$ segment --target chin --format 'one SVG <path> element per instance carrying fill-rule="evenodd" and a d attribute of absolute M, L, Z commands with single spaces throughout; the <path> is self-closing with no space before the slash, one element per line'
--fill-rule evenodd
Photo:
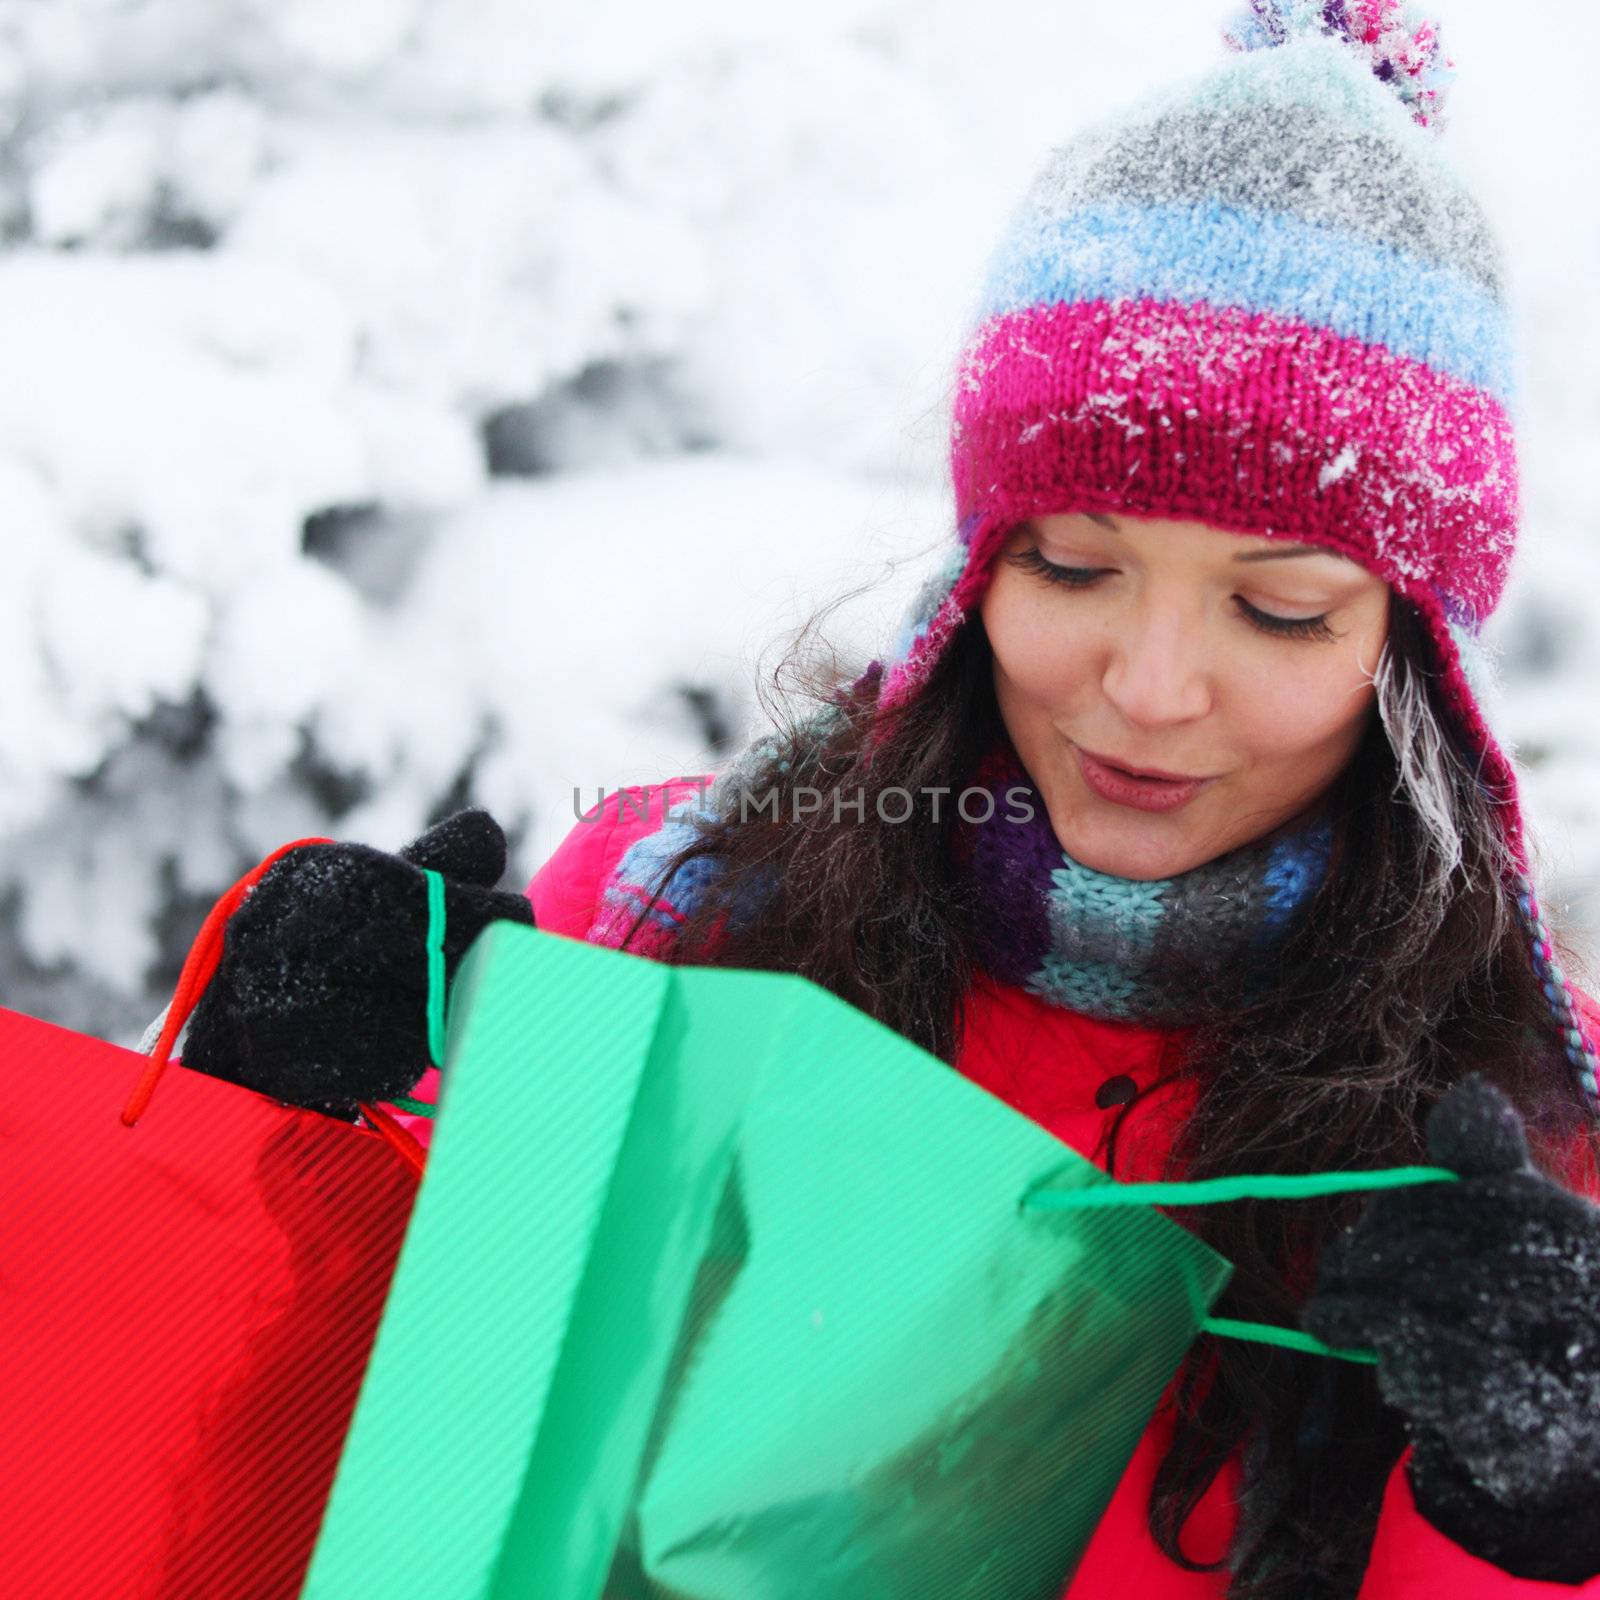
<path fill-rule="evenodd" d="M 1065 852 L 1082 865 L 1102 874 L 1140 882 L 1152 882 L 1176 876 L 1197 864 L 1180 858 L 1152 862 L 1147 858 L 1132 859 L 1121 853 L 1080 852 L 1067 845 Z"/>
<path fill-rule="evenodd" d="M 1153 881 L 1173 876 L 1198 863 L 1192 849 L 1186 851 L 1180 844 L 1152 839 L 1134 840 L 1112 838 L 1098 832 L 1068 831 L 1065 835 L 1057 828 L 1057 838 L 1066 854 L 1078 863 L 1095 871 L 1137 881 Z"/>

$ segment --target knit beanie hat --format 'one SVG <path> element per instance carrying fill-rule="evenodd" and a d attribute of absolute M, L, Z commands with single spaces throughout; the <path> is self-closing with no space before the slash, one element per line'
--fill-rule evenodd
<path fill-rule="evenodd" d="M 916 689 L 980 601 L 1010 529 L 1032 516 L 1085 510 L 1197 521 L 1240 534 L 1327 546 L 1381 577 L 1421 615 L 1433 647 L 1455 739 L 1493 804 L 1515 865 L 1514 892 L 1557 1030 L 1589 1103 L 1600 1111 L 1597 1059 L 1534 898 L 1514 768 L 1484 719 L 1494 677 L 1479 636 L 1505 585 L 1520 518 L 1510 326 L 1499 246 L 1488 219 L 1440 148 L 1441 114 L 1454 65 L 1443 53 L 1438 27 L 1400 0 L 1255 0 L 1223 31 L 1229 59 L 1081 132 L 1051 152 L 1001 233 L 958 364 L 951 443 L 957 533 L 945 561 L 915 599 L 882 672 L 878 705 L 888 709 Z"/>

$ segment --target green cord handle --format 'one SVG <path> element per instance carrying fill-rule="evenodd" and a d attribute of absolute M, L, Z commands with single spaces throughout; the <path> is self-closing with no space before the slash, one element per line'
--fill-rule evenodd
<path fill-rule="evenodd" d="M 1215 1335 L 1268 1344 L 1303 1352 L 1359 1363 L 1375 1365 L 1379 1359 L 1374 1352 L 1356 1349 L 1344 1349 L 1328 1345 L 1303 1331 L 1243 1320 L 1209 1316 L 1202 1319 L 1199 1330 Z"/>
<path fill-rule="evenodd" d="M 1386 1189 L 1459 1179 L 1457 1173 L 1440 1167 L 1411 1166 L 1369 1171 L 1282 1175 L 1274 1174 L 1229 1176 L 1205 1180 L 1119 1184 L 1110 1181 L 1073 1190 L 1041 1190 L 1024 1197 L 1020 1208 L 1039 1210 L 1103 1209 L 1141 1205 L 1213 1204 L 1244 1198 L 1281 1199 Z M 430 1061 L 442 1068 L 446 1047 L 445 902 L 443 877 L 434 869 L 422 869 L 427 882 L 428 916 L 425 943 L 428 977 L 427 1024 Z M 1373 1352 L 1334 1348 L 1303 1332 L 1260 1323 L 1208 1316 L 1200 1324 L 1201 1331 L 1372 1365 L 1379 1359 Z M 414 1098 L 397 1096 L 389 1103 L 409 1113 L 433 1119 L 438 1107 Z"/>
<path fill-rule="evenodd" d="M 1444 1167 L 1405 1166 L 1371 1171 L 1241 1175 L 1199 1180 L 1119 1184 L 1110 1181 L 1072 1190 L 1037 1190 L 1024 1197 L 1019 1209 L 1060 1211 L 1155 1205 L 1213 1204 L 1240 1199 L 1288 1199 L 1398 1188 L 1460 1179 L 1458 1174 Z M 1378 1357 L 1374 1352 L 1333 1347 L 1302 1331 L 1238 1319 L 1203 1317 L 1199 1331 L 1365 1364 L 1376 1364 Z"/>
<path fill-rule="evenodd" d="M 432 1120 L 437 1115 L 437 1105 L 406 1096 L 396 1096 L 386 1103 L 394 1106 L 406 1112 Z"/>
<path fill-rule="evenodd" d="M 445 1054 L 447 1034 L 446 1022 L 447 992 L 444 955 L 445 919 L 445 888 L 443 878 L 435 869 L 422 868 L 427 888 L 427 922 L 425 941 L 428 985 L 426 1019 L 430 1063 L 442 1069 Z M 408 1113 L 432 1119 L 437 1115 L 437 1106 L 409 1096 L 396 1096 L 385 1102 Z"/>
<path fill-rule="evenodd" d="M 1267 1174 L 1228 1176 L 1201 1180 L 1119 1184 L 1109 1182 L 1072 1190 L 1035 1190 L 1021 1202 L 1025 1208 L 1047 1210 L 1093 1209 L 1148 1205 L 1214 1204 L 1240 1199 L 1278 1199 L 1310 1197 L 1410 1186 L 1457 1179 L 1458 1175 L 1445 1167 L 1409 1166 L 1386 1169 L 1302 1174 Z"/>
<path fill-rule="evenodd" d="M 430 1060 L 435 1067 L 443 1067 L 446 1044 L 445 1016 L 447 995 L 444 952 L 445 920 L 445 888 L 442 876 L 434 869 L 423 869 L 428 888 L 428 920 L 425 944 L 426 948 L 428 979 L 427 1022 Z"/>

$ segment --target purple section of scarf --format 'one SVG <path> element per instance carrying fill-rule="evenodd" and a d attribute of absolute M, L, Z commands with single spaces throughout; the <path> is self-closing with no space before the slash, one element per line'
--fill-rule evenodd
<path fill-rule="evenodd" d="M 962 824 L 962 855 L 982 889 L 985 906 L 990 913 L 980 919 L 978 958 L 985 969 L 1000 980 L 1021 985 L 1042 966 L 1050 944 L 1047 899 L 1051 872 L 1063 862 L 1063 854 L 1041 798 L 1007 738 L 1000 739 L 982 761 L 967 788 L 988 790 L 994 800 L 994 811 L 988 823 Z M 965 811 L 974 816 L 984 810 L 981 804 L 969 798 Z M 1009 820 L 1022 817 L 1031 806 L 1033 816 L 1027 820 Z"/>

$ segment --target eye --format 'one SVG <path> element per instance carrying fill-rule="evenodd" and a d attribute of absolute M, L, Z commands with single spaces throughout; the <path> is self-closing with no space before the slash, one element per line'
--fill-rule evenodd
<path fill-rule="evenodd" d="M 1237 604 L 1253 624 L 1264 631 L 1277 636 L 1326 640 L 1332 640 L 1335 636 L 1327 624 L 1327 614 L 1301 619 L 1283 618 L 1261 611 L 1235 595 Z"/>
<path fill-rule="evenodd" d="M 1327 625 L 1327 614 L 1306 618 L 1284 618 L 1260 610 L 1236 595 L 1235 600 L 1246 619 L 1260 631 L 1276 637 L 1297 638 L 1330 641 L 1337 637 Z M 1013 554 L 1010 560 L 1021 569 L 1033 573 L 1048 583 L 1075 589 L 1087 588 L 1109 569 L 1063 566 L 1046 560 L 1035 546 L 1030 546 Z"/>
<path fill-rule="evenodd" d="M 1078 588 L 1086 587 L 1106 569 L 1084 568 L 1061 566 L 1043 558 L 1037 547 L 1029 546 L 1025 550 L 1017 551 L 1011 559 L 1023 570 L 1032 572 L 1049 583 Z"/>

